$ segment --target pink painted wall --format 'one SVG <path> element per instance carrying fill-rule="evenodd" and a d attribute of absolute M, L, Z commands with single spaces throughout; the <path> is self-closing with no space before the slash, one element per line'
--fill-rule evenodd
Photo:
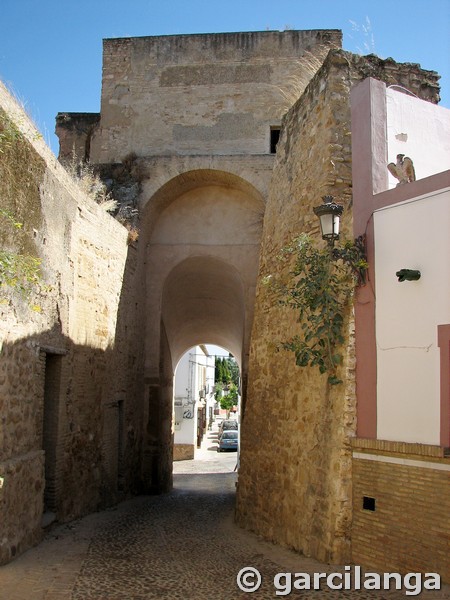
<path fill-rule="evenodd" d="M 448 118 L 450 111 L 391 89 L 387 90 L 383 82 L 369 78 L 353 88 L 351 96 L 352 110 L 352 148 L 354 236 L 366 235 L 368 260 L 370 265 L 367 284 L 357 290 L 355 301 L 356 343 L 357 366 L 356 371 L 356 388 L 358 407 L 358 422 L 357 433 L 358 437 L 377 438 L 378 407 L 377 402 L 377 382 L 379 375 L 377 367 L 376 304 L 378 267 L 375 260 L 374 212 L 382 208 L 450 188 L 450 171 L 445 171 L 447 142 L 447 126 L 442 125 L 443 117 Z M 409 184 L 389 189 L 389 174 L 386 164 L 396 158 L 389 156 L 389 152 L 396 151 L 395 143 L 404 144 L 420 139 L 422 146 L 420 153 L 413 150 L 410 154 L 415 163 L 419 177 L 426 172 L 428 176 Z M 401 141 L 395 137 L 407 127 L 407 141 Z M 441 399 L 440 420 L 446 419 Z M 407 114 L 408 118 L 402 122 L 401 117 Z M 447 265 L 444 276 L 450 272 Z M 437 379 L 441 377 L 438 369 L 436 373 Z M 431 133 L 438 131 L 439 135 L 432 136 Z M 433 337 L 437 342 L 437 330 Z"/>

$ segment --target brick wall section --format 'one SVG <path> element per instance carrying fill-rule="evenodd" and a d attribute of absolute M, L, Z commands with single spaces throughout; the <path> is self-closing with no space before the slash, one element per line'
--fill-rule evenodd
<path fill-rule="evenodd" d="M 12 122 L 20 136 L 3 151 L 0 167 L 0 190 L 3 208 L 10 210 L 23 225 L 19 235 L 8 235 L 8 223 L 3 219 L 0 224 L 1 246 L 17 251 L 25 251 L 41 258 L 44 282 L 48 287 L 43 294 L 33 294 L 29 300 L 1 287 L 0 320 L 0 475 L 5 480 L 0 492 L 0 563 L 8 561 L 41 538 L 41 520 L 44 508 L 45 464 L 52 493 L 48 508 L 53 510 L 61 522 L 118 501 L 118 422 L 111 424 L 108 406 L 123 400 L 123 430 L 120 442 L 123 452 L 124 494 L 134 492 L 141 487 L 140 467 L 142 372 L 140 341 L 140 294 L 136 249 L 127 245 L 127 230 L 80 191 L 45 145 L 29 120 L 4 87 L 0 85 L 0 116 Z M 61 369 L 58 378 L 46 377 L 46 358 L 59 355 Z M 45 384 L 50 412 L 44 412 Z M 116 434 L 115 444 L 108 443 L 114 430 Z M 32 310 L 32 304 L 39 305 L 39 311 Z"/>
<path fill-rule="evenodd" d="M 353 444 L 354 457 L 353 462 L 353 514 L 352 537 L 352 562 L 378 571 L 411 572 L 438 572 L 444 582 L 450 582 L 449 552 L 450 540 L 450 497 L 449 493 L 450 473 L 450 457 L 444 457 L 444 449 L 432 446 L 354 439 Z M 363 496 L 375 498 L 375 511 L 363 509 Z M 393 460 L 403 464 L 388 462 Z"/>
<path fill-rule="evenodd" d="M 417 66 L 396 64 L 393 60 L 383 61 L 374 56 L 358 57 L 342 51 L 332 51 L 300 99 L 284 119 L 265 216 L 249 366 L 248 395 L 242 426 L 241 441 L 242 452 L 237 497 L 237 521 L 267 538 L 322 560 L 341 563 L 351 559 L 352 479 L 352 458 L 350 440 L 356 433 L 353 319 L 351 307 L 346 316 L 346 341 L 341 376 L 343 384 L 328 389 L 325 375 L 321 376 L 316 369 L 296 367 L 292 353 L 274 351 L 276 343 L 290 338 L 297 331 L 296 315 L 277 304 L 268 287 L 261 282 L 268 275 L 287 276 L 288 268 L 277 257 L 282 247 L 303 231 L 319 239 L 319 223 L 311 209 L 321 203 L 321 195 L 332 194 L 345 208 L 342 221 L 344 236 L 351 237 L 351 142 L 349 93 L 353 85 L 368 76 L 378 77 L 390 84 L 399 84 L 436 101 L 438 97 L 437 74 L 430 72 L 421 73 Z"/>

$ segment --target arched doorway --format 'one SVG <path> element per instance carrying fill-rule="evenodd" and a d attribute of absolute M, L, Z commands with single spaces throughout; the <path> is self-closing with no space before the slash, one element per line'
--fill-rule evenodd
<path fill-rule="evenodd" d="M 203 172 L 197 171 L 181 175 L 170 182 L 147 203 L 141 238 L 145 246 L 144 268 L 146 305 L 145 344 L 145 421 L 143 457 L 143 486 L 151 491 L 163 491 L 171 488 L 173 374 L 179 359 L 191 347 L 201 343 L 214 344 L 229 349 L 239 363 L 242 376 L 242 395 L 245 403 L 246 378 L 256 279 L 258 271 L 264 204 L 261 194 L 252 186 L 237 176 L 211 170 Z"/>
<path fill-rule="evenodd" d="M 213 452 L 221 452 L 218 443 L 218 428 L 224 419 L 234 419 L 237 428 L 239 420 L 240 396 L 240 374 L 239 367 L 233 356 L 223 348 L 209 344 L 199 344 L 186 351 L 178 362 L 174 373 L 173 448 L 173 461 L 178 461 L 210 459 L 214 457 Z"/>

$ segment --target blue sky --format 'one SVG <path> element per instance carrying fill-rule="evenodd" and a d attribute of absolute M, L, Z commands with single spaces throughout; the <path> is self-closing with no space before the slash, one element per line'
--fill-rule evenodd
<path fill-rule="evenodd" d="M 58 150 L 57 139 L 54 135 L 55 117 L 58 111 L 98 112 L 100 108 L 102 49 L 102 38 L 177 34 L 296 29 L 342 29 L 344 36 L 343 49 L 362 54 L 374 53 L 383 58 L 391 56 L 397 61 L 419 63 L 423 68 L 438 71 L 441 76 L 441 105 L 450 109 L 450 0 L 409 0 L 405 2 L 378 0 L 78 0 L 1 0 L 0 78 L 25 106 L 54 152 Z"/>

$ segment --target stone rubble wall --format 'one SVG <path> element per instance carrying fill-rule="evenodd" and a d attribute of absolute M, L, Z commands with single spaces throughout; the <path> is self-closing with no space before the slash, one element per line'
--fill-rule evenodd
<path fill-rule="evenodd" d="M 93 133 L 98 126 L 100 119 L 100 113 L 58 113 L 56 120 L 56 125 L 55 129 L 60 141 L 60 150 L 58 158 L 62 163 L 66 162 L 70 162 L 76 159 L 83 161 L 89 161 L 90 155 L 90 146 Z"/>
<path fill-rule="evenodd" d="M 173 447 L 173 460 L 176 461 L 189 460 L 194 459 L 195 449 L 194 444 L 177 444 L 175 443 Z"/>
<path fill-rule="evenodd" d="M 139 490 L 141 419 L 135 400 L 140 398 L 139 374 L 142 369 L 138 330 L 139 305 L 135 283 L 137 263 L 136 249 L 127 244 L 128 231 L 84 194 L 55 159 L 28 118 L 2 85 L 0 89 L 0 114 L 2 127 L 11 125 L 14 136 L 3 145 L 0 164 L 0 205 L 24 225 L 15 232 L 5 218 L 0 219 L 1 248 L 41 258 L 44 287 L 25 297 L 4 287 L 0 288 L 0 478 L 0 563 L 6 562 L 39 540 L 42 534 L 43 497 L 45 482 L 44 438 L 49 435 L 53 456 L 51 463 L 54 510 L 57 520 L 68 520 L 117 501 L 119 496 L 118 471 L 126 473 L 121 493 Z M 60 377 L 54 381 L 46 382 L 46 363 L 56 357 L 61 359 Z M 45 387 L 51 396 L 52 418 L 45 417 L 55 431 L 44 433 Z M 120 440 L 118 431 L 119 405 L 122 410 Z M 111 420 L 111 406 L 115 406 L 116 418 Z M 122 454 L 118 465 L 119 447 Z"/>
<path fill-rule="evenodd" d="M 343 205 L 342 236 L 352 239 L 352 195 L 350 89 L 357 82 L 369 76 L 377 77 L 389 84 L 398 84 L 434 102 L 438 100 L 437 73 L 420 71 L 418 65 L 398 64 L 390 59 L 383 61 L 374 56 L 360 57 L 339 50 L 330 52 L 322 67 L 284 120 L 265 215 L 249 365 L 248 396 L 242 423 L 241 443 L 242 449 L 237 496 L 237 522 L 277 543 L 283 544 L 322 561 L 342 563 L 351 559 L 352 483 L 352 465 L 350 440 L 356 433 L 355 362 L 352 306 L 345 315 L 346 331 L 343 364 L 340 368 L 341 385 L 329 386 L 317 369 L 296 367 L 293 353 L 275 350 L 277 343 L 289 340 L 299 327 L 294 311 L 278 305 L 269 285 L 263 284 L 268 276 L 286 277 L 290 267 L 277 258 L 281 249 L 303 231 L 319 241 L 319 222 L 312 209 L 321 204 L 323 195 L 330 194 Z"/>

